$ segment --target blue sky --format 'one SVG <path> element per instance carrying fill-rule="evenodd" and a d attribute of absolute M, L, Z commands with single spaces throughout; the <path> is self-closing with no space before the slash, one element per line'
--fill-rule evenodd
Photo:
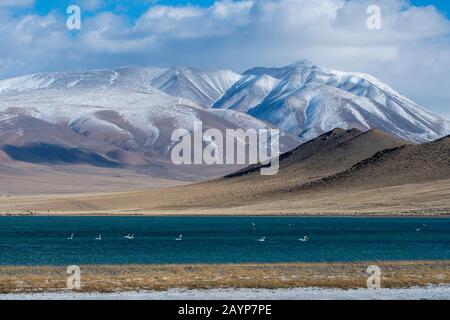
<path fill-rule="evenodd" d="M 180 6 L 189 4 L 199 6 L 206 7 L 213 4 L 215 0 L 146 0 L 130 0 L 126 1 L 114 0 L 107 0 L 101 9 L 117 12 L 117 6 L 120 5 L 126 8 L 126 13 L 130 18 L 135 19 L 145 12 L 149 7 L 156 4 L 163 5 Z M 40 14 L 47 14 L 49 11 L 54 10 L 64 11 L 67 5 L 80 2 L 76 0 L 37 0 L 35 3 L 34 10 Z M 411 3 L 416 6 L 423 6 L 432 5 L 448 16 L 450 16 L 450 1 L 444 0 L 410 0 Z"/>
<path fill-rule="evenodd" d="M 450 1 L 410 0 L 172 0 L 0 0 L 0 43 L 5 44 L 0 47 L 0 78 L 36 72 L 76 70 L 120 67 L 125 65 L 160 66 L 184 65 L 207 69 L 227 68 L 240 72 L 255 66 L 282 66 L 301 59 L 307 59 L 327 68 L 370 73 L 434 112 L 450 118 Z M 79 4 L 82 10 L 82 28 L 78 32 L 66 29 L 66 8 L 72 4 Z M 377 4 L 381 7 L 382 29 L 377 31 L 367 29 L 367 6 Z"/>
<path fill-rule="evenodd" d="M 214 0 L 146 0 L 129 0 L 125 1 L 115 0 L 105 0 L 104 3 L 99 10 L 105 10 L 118 13 L 125 14 L 131 19 L 133 20 L 137 18 L 141 15 L 153 5 L 167 5 L 174 6 L 193 5 L 205 7 L 209 6 L 214 3 Z M 53 10 L 64 12 L 68 5 L 83 2 L 78 0 L 37 0 L 33 9 L 40 14 L 44 15 Z"/>
<path fill-rule="evenodd" d="M 448 16 L 450 16 L 450 2 L 446 0 L 411 0 L 412 4 L 416 5 L 417 6 L 434 5 L 436 8 L 443 12 Z"/>
<path fill-rule="evenodd" d="M 106 2 L 105 9 L 109 10 L 113 10 L 116 5 L 120 3 L 121 5 L 129 8 L 129 15 L 136 17 L 143 13 L 145 9 L 154 4 L 167 5 L 172 5 L 177 6 L 191 4 L 206 7 L 214 3 L 214 0 L 157 0 L 153 1 L 137 0 L 119 1 L 111 0 Z M 35 3 L 36 10 L 41 14 L 45 14 L 54 9 L 57 8 L 61 10 L 67 7 L 67 5 L 77 2 L 76 0 L 37 0 Z M 432 5 L 448 15 L 450 12 L 450 1 L 442 0 L 409 0 L 413 5 L 420 6 Z"/>

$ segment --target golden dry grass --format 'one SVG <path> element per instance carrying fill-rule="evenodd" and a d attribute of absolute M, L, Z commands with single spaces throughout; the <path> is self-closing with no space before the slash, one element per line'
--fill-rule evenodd
<path fill-rule="evenodd" d="M 103 292 L 149 290 L 166 290 L 172 288 L 205 289 L 212 288 L 283 288 L 306 287 L 340 288 L 345 289 L 366 287 L 367 275 L 366 271 L 368 266 L 373 264 L 381 267 L 382 277 L 382 287 L 392 288 L 446 284 L 450 284 L 450 261 L 418 261 L 406 262 L 338 263 L 311 263 L 265 264 L 213 265 L 103 265 L 97 266 L 89 265 L 81 266 L 82 292 Z M 65 267 L 0 267 L 0 292 L 4 293 L 19 292 L 39 292 L 60 291 L 66 289 L 66 282 L 67 276 Z"/>
<path fill-rule="evenodd" d="M 234 183 L 206 183 L 172 188 L 107 194 L 13 197 L 0 199 L 0 214 L 27 214 L 31 212 L 38 214 L 64 214 L 75 215 L 80 214 L 115 215 L 270 215 L 432 215 L 450 215 L 450 179 L 431 182 L 410 184 L 364 190 L 354 190 L 340 189 L 299 193 L 293 192 L 275 193 L 270 197 L 261 196 L 255 189 L 270 188 L 270 185 L 243 185 L 238 186 Z"/>

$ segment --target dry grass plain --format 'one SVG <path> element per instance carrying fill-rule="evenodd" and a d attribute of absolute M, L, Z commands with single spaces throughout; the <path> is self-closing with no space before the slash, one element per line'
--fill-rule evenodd
<path fill-rule="evenodd" d="M 81 195 L 23 196 L 0 198 L 0 214 L 26 214 L 93 215 L 284 215 L 450 215 L 450 179 L 431 182 L 417 183 L 363 190 L 334 189 L 311 192 L 276 192 L 266 197 L 265 189 L 272 187 L 268 184 L 254 185 L 243 183 L 236 189 L 236 184 L 225 181 L 215 183 L 203 183 L 166 189 L 158 189 L 128 192 Z"/>
<path fill-rule="evenodd" d="M 165 290 L 175 288 L 200 289 L 217 288 L 286 288 L 313 287 L 349 289 L 354 288 L 363 288 L 367 286 L 367 275 L 366 270 L 369 265 L 378 265 L 381 269 L 381 285 L 385 288 L 404 288 L 408 287 L 446 284 L 450 284 L 450 261 L 417 261 L 411 262 L 329 263 L 255 264 L 225 265 L 91 265 L 81 266 L 81 279 L 82 287 L 80 291 L 87 292 L 105 292 L 151 290 Z M 0 267 L 0 293 L 24 292 L 22 293 L 60 291 L 66 289 L 67 276 L 65 267 Z"/>

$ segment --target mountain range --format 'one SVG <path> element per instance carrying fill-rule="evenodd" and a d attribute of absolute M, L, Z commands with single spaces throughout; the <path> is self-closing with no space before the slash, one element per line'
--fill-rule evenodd
<path fill-rule="evenodd" d="M 285 152 L 336 128 L 366 130 L 376 129 L 394 139 L 404 140 L 413 143 L 425 143 L 450 134 L 450 122 L 431 113 L 382 82 L 367 74 L 327 70 L 302 59 L 294 64 L 279 68 L 254 68 L 239 74 L 229 70 L 207 71 L 180 66 L 168 68 L 150 67 L 127 67 L 111 70 L 41 73 L 0 80 L 0 174 L 13 174 L 18 167 L 27 167 L 39 172 L 58 167 L 57 175 L 77 166 L 87 166 L 92 170 L 130 170 L 130 173 L 162 179 L 179 180 L 205 180 L 234 172 L 244 167 L 177 167 L 171 164 L 170 153 L 173 143 L 169 138 L 174 129 L 184 128 L 194 132 L 194 121 L 202 121 L 204 129 L 216 128 L 224 132 L 228 128 L 279 128 L 281 132 L 281 151 Z"/>

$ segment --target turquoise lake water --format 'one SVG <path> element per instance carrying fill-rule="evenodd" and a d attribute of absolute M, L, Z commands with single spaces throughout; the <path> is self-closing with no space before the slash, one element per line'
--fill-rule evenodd
<path fill-rule="evenodd" d="M 439 260 L 450 259 L 450 218 L 363 218 L 311 217 L 0 217 L 0 265 L 58 265 L 83 264 L 206 263 L 283 262 L 316 262 L 394 260 Z M 310 238 L 306 243 L 298 240 L 306 235 Z M 132 241 L 123 237 L 129 234 L 135 235 Z M 183 233 L 183 241 L 174 240 Z M 74 232 L 73 240 L 66 239 Z M 94 240 L 101 233 L 102 240 Z M 263 236 L 267 240 L 258 242 Z"/>

